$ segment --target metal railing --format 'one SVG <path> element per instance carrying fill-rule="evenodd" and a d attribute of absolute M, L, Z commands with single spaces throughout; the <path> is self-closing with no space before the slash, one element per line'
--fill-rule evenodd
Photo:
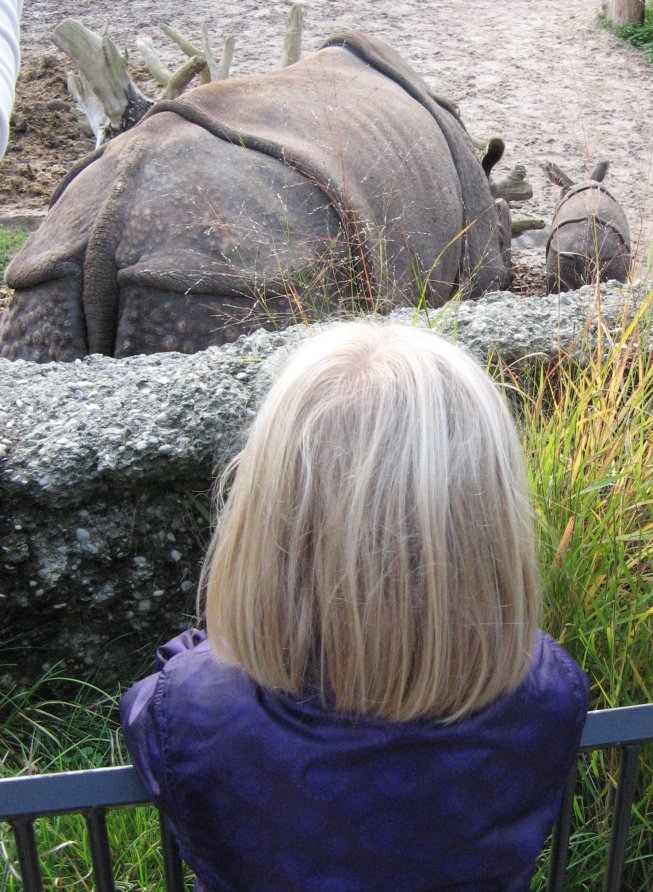
<path fill-rule="evenodd" d="M 107 809 L 151 804 L 151 799 L 132 765 L 37 775 L 0 780 L 0 819 L 11 824 L 15 836 L 24 892 L 44 892 L 34 829 L 34 820 L 39 817 L 76 813 L 82 813 L 86 823 L 93 870 L 93 889 L 97 892 L 115 892 L 113 869 L 106 823 Z M 165 884 L 166 892 L 184 892 L 183 867 L 175 841 L 167 826 L 164 816 L 159 812 Z"/>
<path fill-rule="evenodd" d="M 0 780 L 0 819 L 11 824 L 15 835 L 24 892 L 42 892 L 43 888 L 33 823 L 39 817 L 79 812 L 85 817 L 94 874 L 94 889 L 98 892 L 114 892 L 114 877 L 105 817 L 108 809 L 149 804 L 151 800 L 133 768 L 128 766 L 22 777 Z M 640 752 L 645 744 L 653 741 L 653 704 L 590 712 L 580 742 L 580 752 L 617 747 L 621 753 L 621 765 L 617 787 L 604 892 L 618 892 L 621 886 L 629 826 Z M 560 815 L 553 833 L 548 892 L 563 891 L 577 773 L 575 768 L 565 787 Z M 160 816 L 165 885 L 167 892 L 184 892 L 183 868 L 175 842 L 166 825 L 164 816 Z"/>
<path fill-rule="evenodd" d="M 618 748 L 620 752 L 620 767 L 615 797 L 614 815 L 612 824 L 607 867 L 602 892 L 620 892 L 625 859 L 628 834 L 640 753 L 644 745 L 653 741 L 653 703 L 589 712 L 579 746 L 580 753 L 594 750 Z M 565 786 L 559 817 L 553 831 L 551 856 L 547 892 L 562 892 L 567 861 L 570 832 L 577 773 L 576 765 Z"/>

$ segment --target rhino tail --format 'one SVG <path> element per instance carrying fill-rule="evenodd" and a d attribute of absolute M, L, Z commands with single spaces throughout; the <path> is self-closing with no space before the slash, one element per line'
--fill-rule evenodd
<path fill-rule="evenodd" d="M 101 208 L 92 229 L 86 251 L 82 299 L 89 353 L 99 353 L 113 355 L 115 346 L 119 302 L 118 269 L 116 256 L 123 232 L 123 224 L 131 194 L 130 184 L 133 180 L 137 168 L 142 164 L 147 145 L 143 138 L 134 138 L 125 149 L 111 192 Z"/>

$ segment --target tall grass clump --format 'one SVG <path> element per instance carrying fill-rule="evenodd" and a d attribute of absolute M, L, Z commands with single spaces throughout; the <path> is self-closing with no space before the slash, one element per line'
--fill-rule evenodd
<path fill-rule="evenodd" d="M 566 356 L 540 369 L 527 385 L 514 381 L 523 415 L 523 439 L 530 466 L 540 538 L 545 590 L 544 627 L 562 642 L 589 675 L 591 683 L 591 708 L 596 709 L 653 701 L 653 354 L 649 321 L 653 291 L 634 320 L 623 325 L 621 336 L 610 341 L 598 316 L 599 343 L 580 361 Z M 616 754 L 594 754 L 581 768 L 581 789 L 575 804 L 576 825 L 570 862 L 569 889 L 600 890 L 604 873 L 608 831 L 618 765 Z M 653 888 L 653 754 L 650 746 L 644 751 L 629 846 L 625 889 L 637 892 Z"/>

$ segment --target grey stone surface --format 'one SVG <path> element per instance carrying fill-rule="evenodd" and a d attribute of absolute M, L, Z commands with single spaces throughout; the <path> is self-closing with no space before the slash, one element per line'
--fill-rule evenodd
<path fill-rule="evenodd" d="M 0 689 L 31 683 L 53 667 L 70 676 L 93 677 L 106 688 L 132 678 L 153 654 L 154 645 L 187 624 L 193 612 L 200 561 L 207 542 L 211 481 L 237 449 L 245 430 L 280 363 L 297 341 L 310 336 L 311 329 L 297 327 L 278 333 L 260 331 L 233 344 L 192 355 L 162 354 L 118 360 L 95 355 L 66 365 L 0 361 Z M 427 325 L 462 344 L 482 361 L 493 354 L 508 363 L 556 360 L 560 349 L 582 357 L 601 330 L 605 343 L 618 336 L 644 299 L 646 288 L 612 285 L 602 287 L 598 303 L 593 288 L 546 298 L 523 298 L 501 292 L 427 313 L 403 310 L 392 313 L 393 320 Z"/>

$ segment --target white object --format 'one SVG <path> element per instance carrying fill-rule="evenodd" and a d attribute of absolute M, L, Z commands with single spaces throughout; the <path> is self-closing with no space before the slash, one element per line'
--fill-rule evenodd
<path fill-rule="evenodd" d="M 0 0 L 0 159 L 4 154 L 9 136 L 9 122 L 14 102 L 16 79 L 18 75 L 20 64 L 20 21 L 23 0 Z"/>

